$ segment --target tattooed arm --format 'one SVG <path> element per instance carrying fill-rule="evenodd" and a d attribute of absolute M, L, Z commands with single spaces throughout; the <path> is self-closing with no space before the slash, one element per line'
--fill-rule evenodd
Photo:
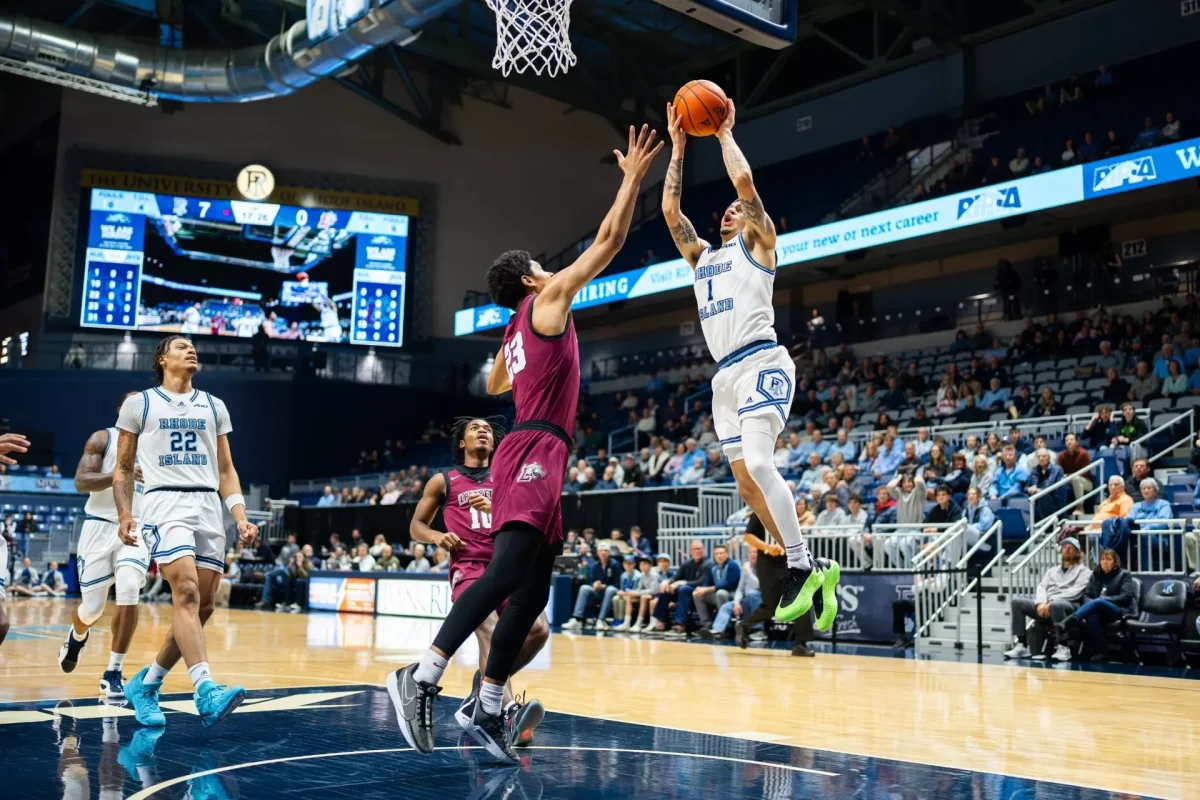
<path fill-rule="evenodd" d="M 136 531 L 138 522 L 132 516 L 132 504 L 135 486 L 135 476 L 138 435 L 122 428 L 118 435 L 116 464 L 112 479 L 113 495 L 118 514 L 118 535 L 126 545 L 137 545 Z"/>
<path fill-rule="evenodd" d="M 86 442 L 83 454 L 78 464 L 74 479 L 74 486 L 78 492 L 96 492 L 111 488 L 114 474 L 102 472 L 105 452 L 109 446 L 117 443 L 109 443 L 109 434 L 107 430 L 101 430 L 93 433 Z"/>
<path fill-rule="evenodd" d="M 745 228 L 746 236 L 759 263 L 773 269 L 775 265 L 774 249 L 776 241 L 776 233 L 774 223 L 766 212 L 754 185 L 753 177 L 748 163 L 733 137 L 732 131 L 735 118 L 734 102 L 729 101 L 727 115 L 717 134 L 726 168 L 738 194 L 742 214 L 746 222 Z"/>
<path fill-rule="evenodd" d="M 672 157 L 665 176 L 662 203 L 663 217 L 668 226 L 674 241 L 683 258 L 694 268 L 708 245 L 705 241 L 698 239 L 694 226 L 680 210 L 682 186 L 682 168 L 685 152 L 687 135 L 682 129 L 679 115 L 675 111 L 673 104 L 667 104 L 668 132 L 673 144 Z"/>

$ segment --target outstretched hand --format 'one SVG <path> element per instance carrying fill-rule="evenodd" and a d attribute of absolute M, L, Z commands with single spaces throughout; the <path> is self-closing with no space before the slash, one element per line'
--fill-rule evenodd
<path fill-rule="evenodd" d="M 631 176 L 639 179 L 644 176 L 653 160 L 664 145 L 660 140 L 655 147 L 657 132 L 648 128 L 644 123 L 639 133 L 634 127 L 630 125 L 629 134 L 629 143 L 627 151 L 624 155 L 619 150 L 614 150 L 618 165 L 627 176 Z"/>
<path fill-rule="evenodd" d="M 7 433 L 0 436 L 0 464 L 11 465 L 18 464 L 15 460 L 5 455 L 6 453 L 13 452 L 24 454 L 28 452 L 28 449 L 31 443 L 23 435 L 14 433 Z"/>
<path fill-rule="evenodd" d="M 721 135 L 730 133 L 735 123 L 735 107 L 732 99 L 727 99 L 726 104 L 726 115 L 718 129 L 717 135 Z"/>
<path fill-rule="evenodd" d="M 667 130 L 675 152 L 680 154 L 686 147 L 688 134 L 682 129 L 682 115 L 677 112 L 673 103 L 668 103 L 666 108 L 667 122 Z"/>

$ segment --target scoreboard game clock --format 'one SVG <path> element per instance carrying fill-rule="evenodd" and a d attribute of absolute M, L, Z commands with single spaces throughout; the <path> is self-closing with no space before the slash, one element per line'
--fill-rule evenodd
<path fill-rule="evenodd" d="M 80 326 L 250 338 L 263 328 L 274 338 L 396 347 L 404 344 L 410 216 L 402 214 L 233 199 L 237 195 L 215 197 L 94 187 L 84 193 L 87 240 L 81 243 Z"/>

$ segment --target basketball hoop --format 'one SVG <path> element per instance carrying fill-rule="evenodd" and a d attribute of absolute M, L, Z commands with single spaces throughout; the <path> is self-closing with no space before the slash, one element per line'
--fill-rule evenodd
<path fill-rule="evenodd" d="M 292 248 L 273 246 L 271 248 L 272 263 L 275 269 L 282 271 L 290 271 L 291 267 L 291 257 L 295 252 Z"/>
<path fill-rule="evenodd" d="M 496 14 L 497 44 L 492 66 L 506 76 L 514 71 L 519 74 L 531 69 L 535 74 L 553 77 L 565 72 L 577 62 L 571 47 L 569 32 L 571 0 L 486 0 L 488 7 Z"/>

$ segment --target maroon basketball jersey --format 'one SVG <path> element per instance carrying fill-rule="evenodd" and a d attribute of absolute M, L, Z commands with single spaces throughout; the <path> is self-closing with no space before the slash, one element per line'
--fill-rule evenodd
<path fill-rule="evenodd" d="M 446 531 L 455 533 L 463 543 L 464 548 L 451 552 L 451 566 L 460 561 L 490 562 L 493 555 L 492 521 L 490 513 L 484 513 L 470 506 L 469 499 L 473 494 L 482 494 L 491 499 L 493 491 L 490 472 L 483 473 L 482 477 L 474 477 L 454 469 L 448 469 L 443 474 L 447 485 L 445 502 L 443 508 L 443 518 Z"/>
<path fill-rule="evenodd" d="M 534 331 L 532 317 L 535 295 L 529 295 L 510 319 L 505 332 L 502 354 L 510 380 L 516 411 L 515 424 L 536 420 L 553 423 L 571 436 L 574 428 L 580 385 L 579 349 L 572 318 L 568 316 L 566 329 L 557 336 L 542 336 Z"/>

